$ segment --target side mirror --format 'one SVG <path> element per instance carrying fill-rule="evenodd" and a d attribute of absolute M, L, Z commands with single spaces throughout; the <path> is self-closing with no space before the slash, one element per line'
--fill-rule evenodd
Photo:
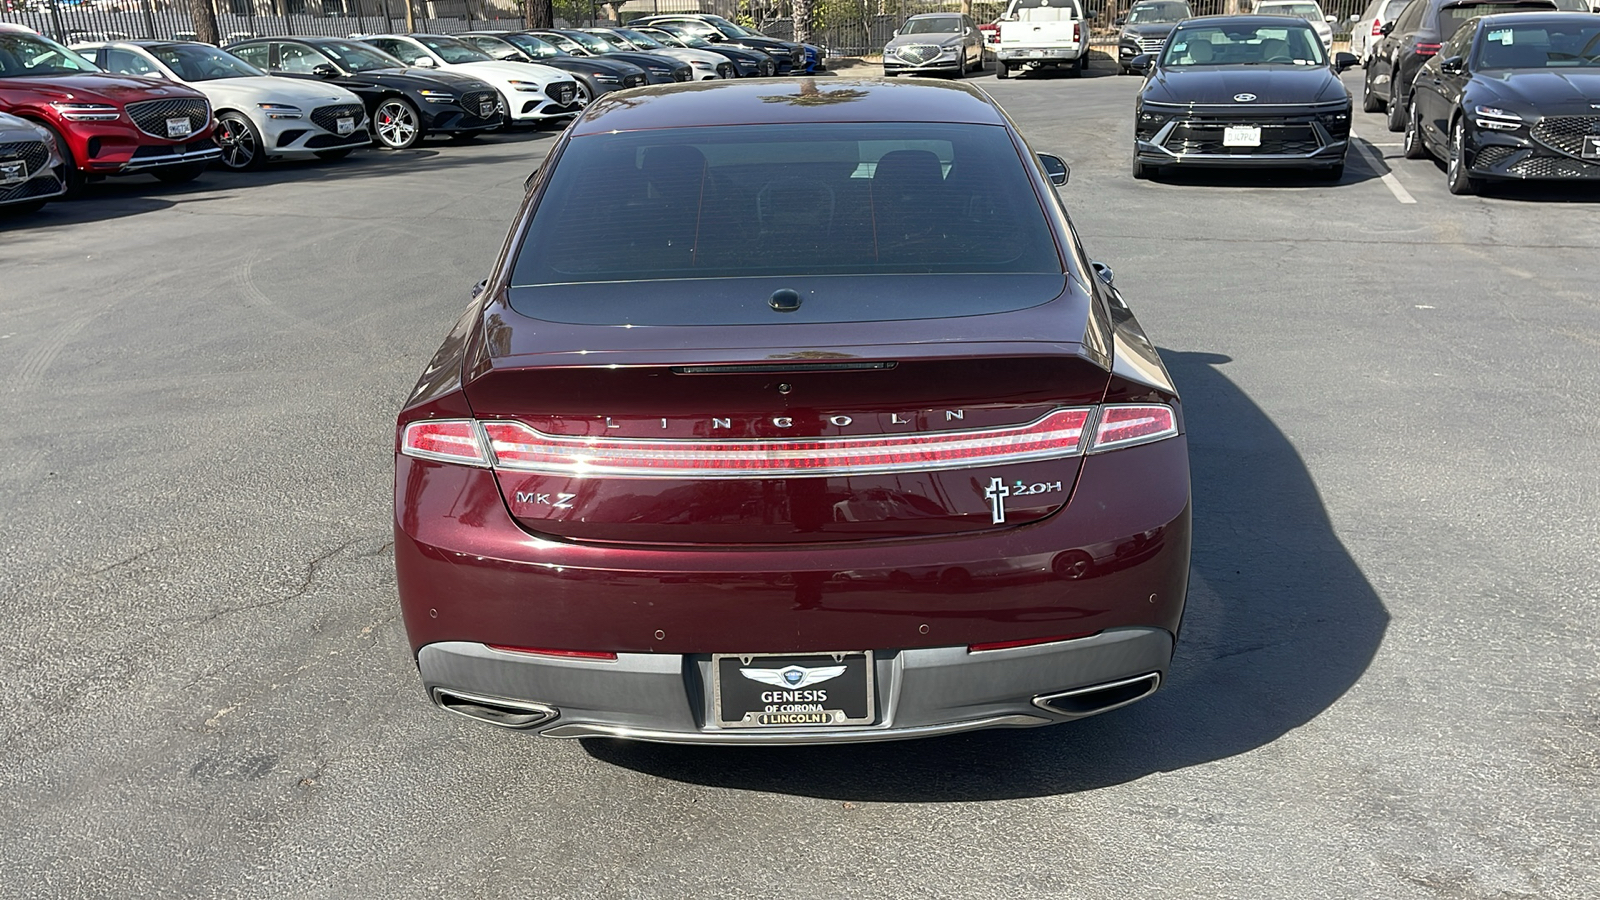
<path fill-rule="evenodd" d="M 1350 15 L 1349 21 L 1354 22 L 1359 22 L 1361 17 L 1359 13 Z"/>
<path fill-rule="evenodd" d="M 437 68 L 437 64 L 431 57 L 425 56 L 419 56 L 411 61 L 411 66 L 422 68 Z"/>
<path fill-rule="evenodd" d="M 1058 186 L 1068 184 L 1070 173 L 1069 166 L 1059 157 L 1051 154 L 1039 153 L 1038 157 L 1043 168 L 1052 184 Z"/>
<path fill-rule="evenodd" d="M 1342 72 L 1354 67 L 1359 64 L 1359 59 L 1354 55 L 1350 53 L 1341 51 L 1334 54 L 1333 63 L 1336 71 Z"/>
<path fill-rule="evenodd" d="M 325 63 L 314 66 L 311 72 L 314 76 L 321 78 L 337 78 L 340 72 L 331 65 Z"/>
<path fill-rule="evenodd" d="M 489 279 L 485 278 L 473 286 L 470 293 L 470 299 L 476 300 L 484 291 L 487 287 Z"/>
<path fill-rule="evenodd" d="M 1332 24 L 1336 21 L 1336 17 L 1332 15 L 1324 15 L 1325 22 Z"/>
<path fill-rule="evenodd" d="M 1128 64 L 1130 70 L 1143 74 L 1148 74 L 1153 64 L 1153 58 L 1148 54 L 1140 54 L 1131 59 Z"/>
<path fill-rule="evenodd" d="M 1380 28 L 1379 31 L 1381 35 L 1386 36 L 1390 35 L 1392 33 L 1394 25 L 1393 21 L 1384 23 Z"/>
<path fill-rule="evenodd" d="M 1113 25 L 1116 27 L 1120 27 L 1125 25 L 1127 20 L 1126 16 L 1118 16 L 1113 21 Z"/>
<path fill-rule="evenodd" d="M 1462 74 L 1465 70 L 1465 61 L 1463 57 L 1459 56 L 1453 56 L 1441 61 L 1440 66 L 1440 70 L 1442 74 L 1451 75 L 1457 75 Z"/>
<path fill-rule="evenodd" d="M 899 28 L 892 31 L 891 37 L 898 37 L 900 34 Z"/>
<path fill-rule="evenodd" d="M 1107 265 L 1098 261 L 1091 261 L 1091 265 L 1098 277 L 1108 286 L 1114 286 L 1114 271 Z"/>

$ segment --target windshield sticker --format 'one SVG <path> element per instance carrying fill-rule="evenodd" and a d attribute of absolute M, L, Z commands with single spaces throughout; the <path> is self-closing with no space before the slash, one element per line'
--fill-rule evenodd
<path fill-rule="evenodd" d="M 1514 33 L 1511 29 L 1496 31 L 1490 31 L 1487 36 L 1487 40 L 1491 42 L 1499 41 L 1503 45 L 1512 45 Z"/>

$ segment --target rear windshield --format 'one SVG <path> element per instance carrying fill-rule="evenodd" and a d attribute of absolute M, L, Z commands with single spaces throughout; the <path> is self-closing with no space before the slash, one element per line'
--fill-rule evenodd
<path fill-rule="evenodd" d="M 562 155 L 518 250 L 513 276 L 516 285 L 803 275 L 983 273 L 1062 273 L 1049 225 L 1006 130 L 984 125 L 809 123 L 670 129 L 576 136 Z"/>

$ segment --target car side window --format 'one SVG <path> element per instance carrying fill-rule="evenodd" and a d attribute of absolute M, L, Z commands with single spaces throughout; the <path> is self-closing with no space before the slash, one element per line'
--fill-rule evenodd
<path fill-rule="evenodd" d="M 1396 20 L 1392 33 L 1396 35 L 1414 31 L 1419 24 L 1427 4 L 1427 0 L 1412 0 Z"/>
<path fill-rule="evenodd" d="M 104 51 L 105 55 L 105 60 L 102 67 L 110 72 L 128 75 L 161 77 L 155 66 L 141 56 L 130 51 L 112 48 Z"/>
<path fill-rule="evenodd" d="M 395 56 L 410 65 L 414 63 L 416 59 L 423 55 L 421 51 L 401 41 L 390 39 L 377 39 L 366 42 L 381 50 Z"/>
<path fill-rule="evenodd" d="M 1476 26 L 1479 20 L 1475 19 L 1468 22 L 1444 43 L 1439 54 L 1441 59 L 1447 59 L 1460 56 L 1465 56 L 1472 37 L 1477 31 Z"/>
<path fill-rule="evenodd" d="M 292 74 L 311 75 L 316 66 L 327 64 L 328 60 L 317 51 L 305 45 L 291 44 L 281 44 L 279 55 L 279 67 L 282 71 Z"/>
<path fill-rule="evenodd" d="M 265 44 L 236 47 L 228 51 L 251 65 L 264 71 L 269 70 L 268 59 L 269 45 Z"/>

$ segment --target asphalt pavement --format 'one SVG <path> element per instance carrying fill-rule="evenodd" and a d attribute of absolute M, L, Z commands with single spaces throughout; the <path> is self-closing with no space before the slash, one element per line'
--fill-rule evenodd
<path fill-rule="evenodd" d="M 1132 79 L 1100 62 L 1087 79 L 978 77 L 1040 150 L 1060 153 L 1073 168 L 1063 194 L 1090 254 L 1108 263 L 1184 390 L 1193 459 L 1196 540 L 1190 604 L 1170 683 L 1150 701 L 1071 725 L 876 746 L 736 750 L 529 739 L 433 710 L 421 693 L 396 609 L 390 532 L 393 414 L 501 245 L 525 180 L 555 139 L 544 131 L 205 177 L 178 190 L 142 177 L 95 185 L 87 198 L 0 221 L 0 508 L 0 897 L 551 897 L 1590 898 L 1600 883 L 1600 575 L 1597 257 L 1600 189 L 1521 187 L 1487 199 L 1450 197 L 1438 165 L 1404 159 L 1377 115 L 1356 114 L 1362 148 L 1337 186 L 1291 175 L 1205 174 L 1144 183 L 1130 179 Z"/>

